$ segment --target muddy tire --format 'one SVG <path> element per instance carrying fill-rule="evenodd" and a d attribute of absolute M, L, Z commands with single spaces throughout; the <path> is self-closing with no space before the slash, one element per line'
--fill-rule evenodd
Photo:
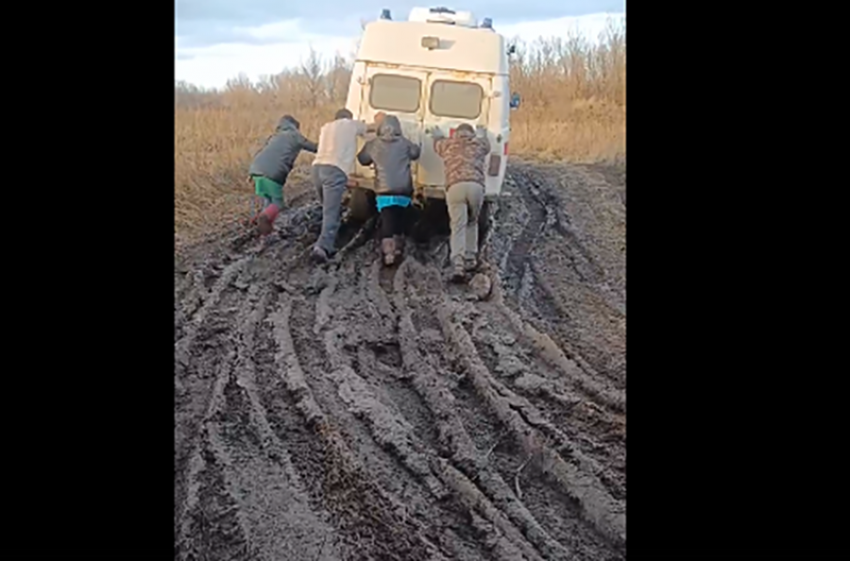
<path fill-rule="evenodd" d="M 486 237 L 490 231 L 493 215 L 492 203 L 489 201 L 484 201 L 479 214 L 478 227 L 478 235 L 479 245 L 483 246 L 486 242 Z"/>
<path fill-rule="evenodd" d="M 445 201 L 441 199 L 429 198 L 422 209 L 417 211 L 413 216 L 415 216 L 411 234 L 419 243 L 425 243 L 435 236 L 444 235 L 449 235 L 450 231 L 448 214 Z"/>
<path fill-rule="evenodd" d="M 348 202 L 349 212 L 349 218 L 354 221 L 360 223 L 364 222 L 376 214 L 375 195 L 372 191 L 360 188 L 355 188 L 350 191 L 350 197 Z"/>

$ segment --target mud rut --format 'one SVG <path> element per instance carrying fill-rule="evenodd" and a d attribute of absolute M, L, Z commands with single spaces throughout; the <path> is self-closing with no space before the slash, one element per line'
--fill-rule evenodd
<path fill-rule="evenodd" d="M 447 243 L 439 239 L 413 250 L 395 270 L 380 267 L 376 242 L 361 232 L 343 232 L 350 244 L 337 261 L 323 268 L 310 265 L 306 256 L 321 223 L 316 201 L 300 195 L 280 219 L 270 244 L 261 247 L 250 234 L 234 232 L 185 252 L 175 263 L 175 559 L 213 560 L 460 559 L 464 560 L 621 559 L 625 558 L 625 184 L 609 183 L 609 175 L 587 167 L 511 165 L 506 197 L 495 210 L 485 252 L 485 272 L 493 281 L 492 293 L 479 301 L 471 287 L 450 285 L 446 279 Z"/>

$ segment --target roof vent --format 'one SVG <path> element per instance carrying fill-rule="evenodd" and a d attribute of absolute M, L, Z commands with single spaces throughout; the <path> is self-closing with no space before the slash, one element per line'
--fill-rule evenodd
<path fill-rule="evenodd" d="M 456 11 L 441 7 L 435 8 L 413 7 L 410 12 L 409 21 L 415 21 L 425 23 L 452 25 L 460 27 L 475 28 L 479 27 L 478 23 L 473 13 L 466 11 Z"/>
<path fill-rule="evenodd" d="M 481 28 L 492 29 L 492 19 L 488 17 L 484 18 L 481 25 L 480 26 Z"/>
<path fill-rule="evenodd" d="M 383 9 L 380 16 L 380 19 L 389 20 L 391 20 L 391 13 L 389 9 Z"/>

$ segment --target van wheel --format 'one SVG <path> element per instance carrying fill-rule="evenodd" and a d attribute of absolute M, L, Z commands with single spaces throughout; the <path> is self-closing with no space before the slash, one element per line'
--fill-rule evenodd
<path fill-rule="evenodd" d="M 484 201 L 479 214 L 478 227 L 478 234 L 479 246 L 482 248 L 487 241 L 487 235 L 489 234 L 494 217 L 491 201 Z"/>
<path fill-rule="evenodd" d="M 348 203 L 350 213 L 349 215 L 350 219 L 360 223 L 364 222 L 376 214 L 375 198 L 375 194 L 370 190 L 359 188 L 350 189 L 350 197 Z"/>

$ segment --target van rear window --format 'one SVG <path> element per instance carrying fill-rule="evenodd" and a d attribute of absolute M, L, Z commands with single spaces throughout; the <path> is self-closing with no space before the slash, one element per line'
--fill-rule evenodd
<path fill-rule="evenodd" d="M 387 74 L 377 74 L 372 77 L 370 92 L 370 104 L 374 109 L 410 113 L 416 112 L 419 108 L 421 89 L 421 83 L 419 79 L 411 77 Z"/>
<path fill-rule="evenodd" d="M 431 89 L 430 102 L 430 110 L 433 115 L 447 117 L 470 119 L 476 119 L 480 114 L 483 95 L 483 88 L 477 83 L 438 80 L 433 82 Z"/>

